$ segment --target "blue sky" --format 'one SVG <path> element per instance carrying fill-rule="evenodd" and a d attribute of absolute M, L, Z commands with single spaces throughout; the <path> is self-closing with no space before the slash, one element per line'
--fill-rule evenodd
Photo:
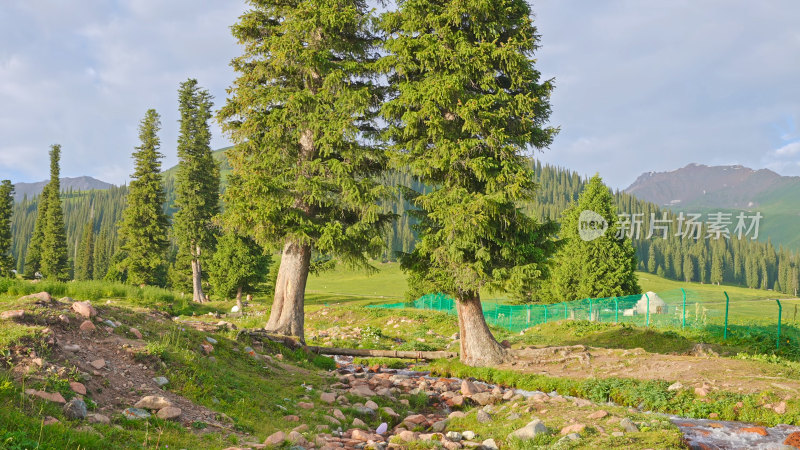
<path fill-rule="evenodd" d="M 744 1 L 724 0 L 645 2 L 637 0 L 542 0 L 532 3 L 543 46 L 536 55 L 539 71 L 556 82 L 551 123 L 562 128 L 552 147 L 536 155 L 544 161 L 589 175 L 599 172 L 610 185 L 623 189 L 642 172 L 672 170 L 690 163 L 733 164 L 772 169 L 784 175 L 800 175 L 800 26 L 800 3 L 795 0 Z M 215 96 L 219 107 L 234 76 L 227 63 L 240 52 L 228 29 L 245 7 L 244 2 L 231 0 L 73 0 L 4 0 L 0 8 L 0 178 L 34 182 L 48 177 L 47 152 L 51 143 L 63 145 L 62 174 L 68 176 L 90 175 L 117 184 L 126 182 L 132 170 L 130 155 L 137 142 L 136 125 L 149 107 L 156 108 L 162 116 L 162 149 L 165 168 L 176 163 L 178 83 L 193 76 Z M 215 124 L 213 146 L 228 145 Z"/>

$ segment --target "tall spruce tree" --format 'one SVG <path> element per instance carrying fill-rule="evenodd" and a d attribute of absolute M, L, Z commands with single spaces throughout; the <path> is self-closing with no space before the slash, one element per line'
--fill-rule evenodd
<path fill-rule="evenodd" d="M 12 276 L 15 265 L 14 257 L 11 253 L 12 241 L 12 220 L 14 200 L 13 194 L 15 189 L 10 180 L 3 180 L 0 184 L 0 277 L 8 277 Z"/>
<path fill-rule="evenodd" d="M 374 146 L 375 116 L 380 101 L 378 89 L 371 80 L 371 60 L 376 57 L 375 40 L 368 30 L 370 15 L 366 3 L 361 0 L 286 2 L 274 0 L 249 0 L 250 8 L 231 29 L 245 53 L 231 62 L 239 75 L 230 89 L 230 98 L 217 116 L 236 146 L 227 152 L 232 168 L 226 195 L 226 225 L 230 230 L 253 237 L 259 245 L 283 248 L 270 317 L 265 328 L 270 332 L 303 338 L 304 293 L 313 251 L 338 258 L 352 266 L 368 267 L 368 256 L 378 256 L 383 246 L 382 232 L 392 215 L 383 213 L 378 201 L 386 195 L 387 189 L 376 181 L 385 167 L 386 157 L 383 150 Z"/>
<path fill-rule="evenodd" d="M 93 279 L 94 257 L 94 225 L 90 219 L 85 226 L 77 251 L 77 256 L 75 262 L 75 280 L 89 280 Z"/>
<path fill-rule="evenodd" d="M 219 199 L 220 177 L 219 169 L 212 155 L 210 144 L 211 136 L 208 121 L 212 116 L 211 110 L 212 106 L 211 96 L 207 91 L 198 87 L 197 79 L 189 79 L 181 84 L 179 91 L 180 127 L 177 150 L 179 161 L 176 178 L 176 191 L 175 206 L 177 210 L 173 217 L 173 226 L 178 245 L 189 254 L 192 276 L 193 301 L 200 302 L 205 300 L 202 284 L 202 256 L 213 246 L 214 233 L 211 220 L 219 211 Z"/>
<path fill-rule="evenodd" d="M 507 357 L 488 329 L 483 315 L 479 292 L 482 287 L 522 286 L 521 280 L 541 278 L 547 271 L 547 260 L 555 247 L 552 237 L 556 229 L 552 223 L 540 224 L 517 206 L 534 198 L 536 186 L 531 162 L 523 156 L 530 147 L 546 148 L 558 130 L 545 126 L 550 114 L 549 96 L 554 85 L 549 81 L 541 81 L 532 57 L 538 41 L 529 6 L 525 0 L 468 0 L 457 2 L 434 0 L 403 0 L 396 11 L 385 14 L 382 24 L 388 37 L 385 47 L 389 54 L 382 60 L 382 69 L 388 74 L 394 97 L 384 105 L 383 114 L 390 125 L 387 134 L 400 167 L 408 165 L 414 177 L 432 187 L 428 192 L 410 192 L 407 197 L 417 209 L 419 238 L 415 250 L 402 258 L 402 267 L 410 273 L 412 289 L 444 292 L 456 297 L 460 332 L 461 360 L 471 365 L 492 365 Z"/>
<path fill-rule="evenodd" d="M 141 143 L 133 154 L 135 168 L 128 191 L 127 204 L 119 230 L 119 235 L 121 242 L 119 260 L 116 268 L 130 284 L 164 285 L 166 280 L 166 252 L 169 244 L 167 239 L 168 219 L 163 209 L 165 194 L 162 187 L 160 141 L 157 135 L 160 128 L 160 117 L 154 109 L 149 109 L 139 127 L 139 135 Z"/>
<path fill-rule="evenodd" d="M 40 259 L 42 278 L 63 281 L 70 279 L 70 270 L 64 218 L 60 195 L 60 162 L 61 146 L 56 144 L 51 147 L 50 156 L 50 179 L 47 190 L 46 196 L 42 201 L 47 204 L 46 211 L 43 237 L 41 242 Z"/>
<path fill-rule="evenodd" d="M 242 294 L 253 294 L 259 285 L 266 281 L 272 261 L 270 255 L 265 253 L 263 249 L 250 238 L 241 236 L 234 233 L 225 233 L 220 239 L 218 245 L 211 262 L 210 271 L 210 282 L 217 295 L 229 298 L 235 296 L 240 312 L 242 308 Z"/>
<path fill-rule="evenodd" d="M 552 288 L 552 301 L 559 302 L 587 298 L 622 296 L 639 293 L 640 289 L 635 272 L 637 265 L 637 258 L 628 233 L 620 228 L 613 197 L 608 187 L 604 185 L 601 178 L 595 174 L 589 182 L 576 202 L 566 209 L 562 215 L 560 237 L 564 239 L 564 244 L 554 259 L 554 268 L 551 282 Z M 583 211 L 591 211 L 601 216 L 607 222 L 607 230 L 599 237 L 590 240 L 580 234 L 580 216 Z"/>

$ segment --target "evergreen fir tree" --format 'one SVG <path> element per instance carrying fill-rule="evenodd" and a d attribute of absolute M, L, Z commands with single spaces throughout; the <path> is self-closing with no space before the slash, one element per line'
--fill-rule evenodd
<path fill-rule="evenodd" d="M 523 155 L 529 147 L 546 148 L 558 130 L 545 126 L 550 113 L 549 98 L 553 83 L 541 80 L 532 58 L 538 40 L 528 4 L 523 0 L 506 0 L 446 2 L 437 0 L 407 0 L 398 2 L 398 9 L 383 16 L 387 55 L 380 65 L 388 75 L 394 96 L 381 109 L 389 125 L 387 136 L 399 167 L 409 167 L 413 176 L 432 188 L 427 192 L 408 192 L 407 198 L 415 208 L 419 222 L 417 247 L 403 258 L 403 268 L 408 271 L 412 289 L 444 292 L 455 297 L 459 322 L 461 360 L 471 365 L 491 365 L 503 360 L 506 354 L 487 328 L 478 294 L 483 286 L 526 292 L 532 280 L 546 276 L 548 256 L 554 251 L 554 224 L 540 224 L 517 206 L 534 199 L 536 186 L 532 164 Z"/>
<path fill-rule="evenodd" d="M 240 236 L 233 233 L 226 233 L 221 237 L 211 262 L 210 273 L 210 282 L 216 294 L 228 298 L 235 297 L 241 312 L 242 305 L 241 300 L 243 294 L 253 294 L 260 284 L 266 281 L 272 261 L 270 256 L 250 238 Z"/>
<path fill-rule="evenodd" d="M 60 145 L 52 145 L 50 153 L 50 179 L 47 191 L 47 195 L 42 201 L 47 204 L 43 237 L 41 247 L 41 271 L 43 278 L 61 281 L 70 280 L 70 270 L 66 237 L 66 232 L 60 193 L 60 157 L 61 149 Z"/>
<path fill-rule="evenodd" d="M 75 265 L 75 280 L 89 280 L 93 279 L 94 257 L 94 223 L 88 222 L 85 226 L 78 250 Z"/>
<path fill-rule="evenodd" d="M 202 284 L 202 260 L 205 252 L 209 252 L 213 244 L 214 234 L 211 220 L 219 211 L 219 196 L 220 180 L 219 169 L 213 158 L 210 147 L 211 138 L 208 121 L 211 117 L 212 102 L 210 94 L 205 90 L 199 88 L 196 80 L 190 79 L 182 83 L 179 92 L 180 118 L 180 132 L 178 140 L 178 153 L 179 161 L 176 179 L 176 191 L 175 206 L 177 210 L 173 217 L 173 229 L 178 245 L 190 260 L 193 300 L 198 303 L 205 300 Z"/>
<path fill-rule="evenodd" d="M 230 97 L 218 116 L 236 146 L 227 152 L 232 168 L 226 195 L 226 224 L 229 229 L 254 238 L 261 246 L 283 248 L 270 318 L 265 328 L 270 332 L 302 338 L 304 292 L 310 266 L 312 250 L 341 259 L 348 265 L 366 267 L 370 257 L 378 257 L 384 246 L 382 234 L 392 216 L 383 212 L 379 202 L 389 190 L 376 181 L 385 168 L 386 154 L 374 146 L 375 114 L 380 101 L 379 90 L 371 80 L 371 60 L 376 57 L 375 40 L 369 32 L 370 19 L 369 9 L 363 0 L 288 2 L 272 0 L 249 0 L 250 8 L 231 29 L 244 49 L 244 55 L 233 60 L 232 66 L 240 74 L 230 90 Z"/>
<path fill-rule="evenodd" d="M 612 194 L 596 174 L 589 182 L 575 204 L 564 210 L 560 237 L 566 241 L 554 259 L 554 267 L 552 279 L 552 301 L 557 302 L 588 298 L 623 296 L 640 293 L 640 289 L 635 272 L 637 260 L 630 238 L 620 228 Z M 592 211 L 603 217 L 607 224 L 607 230 L 603 235 L 591 240 L 585 240 L 580 235 L 580 214 L 584 211 Z"/>
<path fill-rule="evenodd" d="M 104 230 L 98 234 L 94 244 L 93 255 L 92 279 L 97 280 L 102 280 L 108 272 L 110 256 L 110 252 L 108 250 L 108 232 Z"/>
<path fill-rule="evenodd" d="M 14 187 L 9 180 L 3 180 L 0 184 L 0 278 L 13 276 L 12 275 L 16 265 L 12 253 L 12 219 L 14 200 L 13 195 L 14 191 Z"/>
<path fill-rule="evenodd" d="M 139 127 L 139 135 L 141 143 L 133 154 L 135 169 L 128 191 L 127 204 L 119 230 L 121 257 L 115 269 L 129 284 L 164 285 L 166 281 L 166 251 L 169 244 L 167 239 L 168 219 L 163 209 L 165 194 L 162 186 L 161 165 L 160 141 L 157 134 L 160 129 L 160 118 L 155 110 L 149 109 Z"/>

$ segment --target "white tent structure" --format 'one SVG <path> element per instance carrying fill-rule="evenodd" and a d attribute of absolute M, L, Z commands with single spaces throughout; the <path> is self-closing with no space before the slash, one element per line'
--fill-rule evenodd
<path fill-rule="evenodd" d="M 649 291 L 644 295 L 642 295 L 640 299 L 636 304 L 635 308 L 636 314 L 643 315 L 647 314 L 648 308 L 648 297 L 649 299 L 649 314 L 662 314 L 667 312 L 666 303 L 655 292 Z"/>

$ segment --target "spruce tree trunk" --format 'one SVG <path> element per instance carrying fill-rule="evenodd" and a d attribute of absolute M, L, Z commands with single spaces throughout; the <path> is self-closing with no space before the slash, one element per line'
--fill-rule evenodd
<path fill-rule="evenodd" d="M 239 286 L 237 290 L 236 299 L 236 303 L 239 312 L 243 312 L 242 294 L 242 290 L 243 292 L 242 286 Z"/>
<path fill-rule="evenodd" d="M 456 305 L 458 316 L 460 344 L 460 360 L 468 365 L 483 367 L 502 363 L 507 357 L 506 351 L 494 338 L 487 325 L 484 317 L 479 295 L 475 292 L 463 292 L 457 298 Z"/>
<path fill-rule="evenodd" d="M 191 265 L 192 269 L 193 298 L 193 301 L 201 303 L 205 301 L 205 297 L 202 286 L 202 271 L 199 259 L 201 252 L 200 245 L 195 246 L 195 253 L 192 257 Z"/>
<path fill-rule="evenodd" d="M 282 256 L 275 287 L 275 294 L 269 321 L 265 327 L 266 331 L 276 334 L 295 337 L 304 343 L 304 294 L 309 271 L 311 252 L 311 247 L 307 245 L 300 245 L 289 240 L 285 245 Z"/>

